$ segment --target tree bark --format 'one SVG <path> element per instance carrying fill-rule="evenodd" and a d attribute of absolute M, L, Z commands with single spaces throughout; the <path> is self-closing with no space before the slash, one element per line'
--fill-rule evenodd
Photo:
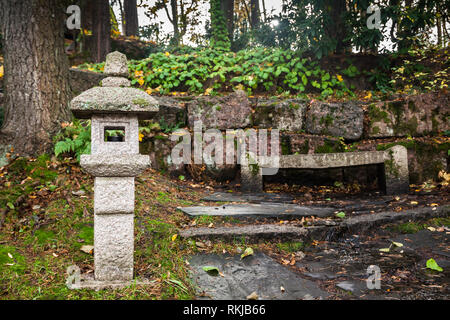
<path fill-rule="evenodd" d="M 347 31 L 345 27 L 343 15 L 345 14 L 346 10 L 346 0 L 326 0 L 324 3 L 325 7 L 324 10 L 328 12 L 329 18 L 328 23 L 325 24 L 325 32 L 329 38 L 336 41 L 335 53 L 343 53 L 350 45 L 344 40 L 347 36 Z"/>
<path fill-rule="evenodd" d="M 221 2 L 221 8 L 224 14 L 226 22 L 228 34 L 228 36 L 231 42 L 233 40 L 234 26 L 234 0 L 224 0 L 222 1 Z"/>
<path fill-rule="evenodd" d="M 109 0 L 92 0 L 93 3 L 92 26 L 93 41 L 91 51 L 91 56 L 94 62 L 100 62 L 105 61 L 107 55 L 110 51 L 110 31 L 111 33 L 110 15 Z"/>
<path fill-rule="evenodd" d="M 177 1 L 175 0 L 171 0 L 172 21 L 173 26 L 174 30 L 174 35 L 172 40 L 172 44 L 177 45 L 179 44 L 180 40 L 180 34 L 179 25 L 178 20 L 179 22 L 178 10 Z"/>
<path fill-rule="evenodd" d="M 125 32 L 124 32 L 126 36 L 136 36 L 138 35 L 139 27 L 138 21 L 137 2 L 136 0 L 124 0 L 124 14 L 125 16 L 123 20 L 125 21 Z"/>
<path fill-rule="evenodd" d="M 251 9 L 250 7 L 251 15 L 251 25 L 253 29 L 257 29 L 259 26 L 260 19 L 259 0 L 251 0 Z"/>
<path fill-rule="evenodd" d="M 34 156 L 52 150 L 52 135 L 59 130 L 61 121 L 71 120 L 71 114 L 68 108 L 70 96 L 70 90 L 68 70 L 68 60 L 64 50 L 63 28 L 65 20 L 65 9 L 58 0 L 1 0 L 0 5 L 0 11 L 1 31 L 4 38 L 4 54 L 5 74 L 4 78 L 5 100 L 5 121 L 0 133 L 0 145 L 14 148 L 14 153 L 26 156 Z"/>

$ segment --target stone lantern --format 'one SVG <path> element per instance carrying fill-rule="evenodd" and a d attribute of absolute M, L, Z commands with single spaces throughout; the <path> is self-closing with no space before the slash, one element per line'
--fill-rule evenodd
<path fill-rule="evenodd" d="M 80 118 L 91 119 L 91 155 L 81 155 L 81 167 L 95 177 L 94 192 L 94 262 L 95 268 L 94 277 L 95 283 L 110 282 L 128 282 L 133 279 L 134 227 L 134 211 L 135 193 L 134 178 L 145 170 L 150 164 L 150 156 L 139 154 L 139 143 L 138 120 L 150 119 L 158 112 L 159 108 L 156 100 L 143 91 L 129 86 L 127 61 L 126 56 L 118 52 L 114 52 L 107 55 L 104 72 L 108 77 L 102 80 L 102 86 L 92 88 L 80 94 L 71 101 L 71 110 L 76 117 Z M 110 132 L 115 133 L 115 137 L 107 137 Z"/>

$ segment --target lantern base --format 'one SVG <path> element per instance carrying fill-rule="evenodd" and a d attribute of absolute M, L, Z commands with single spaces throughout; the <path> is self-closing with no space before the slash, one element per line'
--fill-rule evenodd
<path fill-rule="evenodd" d="M 117 289 L 124 288 L 132 286 L 141 286 L 145 285 L 147 286 L 156 284 L 156 280 L 140 279 L 142 278 L 125 281 L 118 280 L 110 281 L 105 281 L 95 280 L 93 273 L 87 274 L 82 274 L 78 283 L 71 284 L 68 288 L 74 290 L 88 289 L 97 291 L 107 289 Z"/>

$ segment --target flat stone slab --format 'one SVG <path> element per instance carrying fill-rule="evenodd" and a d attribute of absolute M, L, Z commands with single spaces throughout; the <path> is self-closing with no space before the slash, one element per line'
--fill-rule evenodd
<path fill-rule="evenodd" d="M 250 241 L 266 239 L 269 240 L 279 240 L 284 241 L 296 239 L 297 240 L 303 240 L 308 234 L 307 229 L 305 228 L 287 225 L 271 224 L 263 224 L 261 225 L 254 225 L 231 227 L 207 228 L 202 227 L 198 228 L 192 228 L 181 230 L 179 231 L 179 235 L 184 238 L 205 239 L 220 239 L 227 240 L 240 239 L 243 237 Z"/>
<path fill-rule="evenodd" d="M 215 193 L 208 195 L 201 200 L 205 201 L 220 202 L 218 201 L 229 202 L 252 202 L 256 203 L 263 202 L 273 202 L 288 203 L 292 203 L 294 198 L 290 195 L 277 193 L 240 193 L 232 192 L 234 193 L 224 192 L 215 192 Z"/>
<path fill-rule="evenodd" d="M 242 259 L 238 256 L 209 254 L 205 255 L 196 255 L 190 258 L 189 262 L 193 273 L 193 279 L 199 287 L 199 299 L 230 300 L 244 300 L 255 291 L 259 299 L 274 300 L 322 299 L 326 298 L 329 294 L 319 288 L 315 282 L 308 280 L 302 278 L 287 267 L 281 265 L 271 258 L 263 253 L 258 252 L 253 255 Z M 213 276 L 203 270 L 203 266 L 213 266 L 218 268 L 223 277 L 221 275 Z"/>
<path fill-rule="evenodd" d="M 336 210 L 335 208 L 319 207 L 310 207 L 291 204 L 271 203 L 262 203 L 258 204 L 234 204 L 211 207 L 207 206 L 183 207 L 179 207 L 177 208 L 192 217 L 199 216 L 218 216 L 241 217 L 253 217 L 280 218 L 285 219 L 290 218 L 310 216 L 323 217 L 332 216 Z"/>
<path fill-rule="evenodd" d="M 384 224 L 421 220 L 436 217 L 448 216 L 450 210 L 450 206 L 445 206 L 432 208 L 428 207 L 402 211 L 398 212 L 390 211 L 363 215 L 345 219 L 341 222 L 334 223 L 330 224 L 302 227 L 291 225 L 269 224 L 247 225 L 243 226 L 211 228 L 205 227 L 181 229 L 179 233 L 181 237 L 206 240 L 221 239 L 227 241 L 244 238 L 250 241 L 270 240 L 293 241 L 309 239 L 322 240 L 330 240 L 337 239 L 349 234 L 360 234 L 378 227 Z"/>

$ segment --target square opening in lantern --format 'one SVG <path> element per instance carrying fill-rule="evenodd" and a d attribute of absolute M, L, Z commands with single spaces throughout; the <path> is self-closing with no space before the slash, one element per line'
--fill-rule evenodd
<path fill-rule="evenodd" d="M 104 128 L 104 141 L 107 142 L 125 142 L 125 127 L 119 127 L 121 126 L 116 127 L 110 126 L 108 126 Z"/>

